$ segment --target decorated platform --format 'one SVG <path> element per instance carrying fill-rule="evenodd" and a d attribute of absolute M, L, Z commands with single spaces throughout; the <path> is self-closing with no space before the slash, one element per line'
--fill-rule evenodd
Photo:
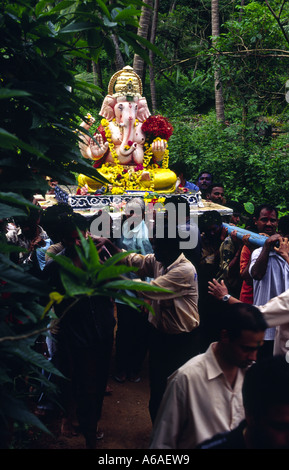
<path fill-rule="evenodd" d="M 55 188 L 55 196 L 58 202 L 66 203 L 72 206 L 76 210 L 89 209 L 97 207 L 101 208 L 113 204 L 117 204 L 126 203 L 134 197 L 141 197 L 147 199 L 156 197 L 159 200 L 165 199 L 175 193 L 158 193 L 157 195 L 151 191 L 140 191 L 136 190 L 132 191 L 126 191 L 122 194 L 113 194 L 109 193 L 105 194 L 83 194 L 85 195 L 76 194 L 77 190 L 77 186 L 65 186 L 57 185 Z M 192 193 L 187 193 L 181 194 L 188 202 L 191 206 L 200 205 L 202 200 L 200 192 L 196 192 Z"/>
<path fill-rule="evenodd" d="M 76 194 L 77 190 L 77 186 L 69 186 L 57 185 L 55 188 L 55 196 L 56 202 L 65 203 L 71 206 L 76 211 L 83 214 L 92 214 L 101 209 L 107 208 L 113 211 L 121 211 L 125 209 L 126 203 L 135 197 L 142 197 L 148 203 L 152 201 L 161 203 L 175 195 L 181 196 L 189 203 L 191 214 L 199 215 L 209 210 L 217 210 L 222 216 L 229 215 L 233 213 L 232 209 L 222 205 L 216 204 L 210 201 L 203 200 L 200 192 L 159 194 L 155 195 L 155 193 L 148 191 L 128 191 L 122 194 L 90 194 L 82 195 Z"/>

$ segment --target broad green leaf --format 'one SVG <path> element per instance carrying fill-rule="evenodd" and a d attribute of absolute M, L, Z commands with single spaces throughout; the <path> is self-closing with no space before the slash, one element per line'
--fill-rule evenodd
<path fill-rule="evenodd" d="M 91 296 L 93 293 L 93 288 L 91 287 L 87 287 L 84 283 L 82 284 L 80 283 L 78 278 L 75 278 L 64 271 L 61 271 L 60 274 L 62 283 L 67 295 L 73 297 L 83 295 L 87 295 Z"/>
<path fill-rule="evenodd" d="M 124 265 L 116 266 L 115 265 L 110 267 L 104 268 L 100 271 L 97 277 L 97 281 L 99 282 L 103 281 L 107 279 L 111 279 L 119 277 L 121 275 L 126 274 L 133 271 L 137 271 L 137 268 L 132 268 Z"/>
<path fill-rule="evenodd" d="M 60 30 L 60 33 L 64 34 L 67 33 L 72 33 L 79 32 L 91 29 L 92 29 L 96 26 L 93 23 L 89 22 L 73 22 L 71 23 Z"/>
<path fill-rule="evenodd" d="M 0 192 L 0 200 L 4 201 L 7 203 L 9 203 L 17 205 L 25 206 L 32 209 L 37 210 L 38 208 L 32 203 L 19 194 L 13 192 L 9 192 L 3 193 L 5 192 Z"/>
<path fill-rule="evenodd" d="M 114 21 L 120 22 L 121 21 L 126 21 L 132 19 L 132 18 L 140 16 L 141 13 L 140 10 L 135 10 L 137 9 L 129 7 L 122 10 L 114 17 Z"/>
<path fill-rule="evenodd" d="M 125 303 L 133 308 L 137 310 L 139 310 L 140 306 L 144 307 L 152 313 L 152 315 L 156 315 L 155 314 L 154 310 L 151 304 L 143 299 L 138 297 L 134 297 L 126 294 L 124 293 L 111 291 L 111 297 L 115 299 L 119 300 Z"/>
<path fill-rule="evenodd" d="M 114 22 L 107 19 L 109 18 L 105 17 L 103 19 L 104 25 L 108 27 L 108 28 L 112 28 L 116 26 L 117 26 L 118 23 L 116 22 Z"/>
<path fill-rule="evenodd" d="M 71 259 L 63 255 L 56 255 L 53 253 L 48 252 L 47 255 L 50 257 L 60 265 L 66 271 L 71 273 L 71 274 L 79 279 L 85 279 L 85 275 L 84 271 L 80 268 L 74 265 Z"/>
<path fill-rule="evenodd" d="M 37 416 L 29 411 L 21 400 L 17 399 L 11 395 L 9 395 L 2 393 L 1 396 L 1 406 L 4 411 L 5 409 L 5 414 L 11 419 L 17 422 L 21 422 L 29 424 L 38 428 L 46 433 L 51 435 L 51 433 L 48 429 Z"/>
<path fill-rule="evenodd" d="M 14 97 L 24 97 L 31 96 L 31 94 L 23 90 L 19 90 L 6 88 L 1 88 L 0 91 L 0 99 L 6 99 Z"/>
<path fill-rule="evenodd" d="M 28 292 L 40 295 L 41 293 L 44 294 L 48 292 L 48 287 L 46 284 L 23 270 L 18 270 L 14 268 L 3 266 L 2 263 L 1 272 L 1 280 L 5 281 L 11 285 L 11 292 L 14 286 L 19 293 L 26 293 Z M 9 285 L 4 287 L 6 287 L 6 291 L 9 291 Z"/>
<path fill-rule="evenodd" d="M 38 367 L 61 377 L 64 375 L 54 366 L 52 362 L 47 360 L 42 354 L 35 351 L 30 347 L 28 346 L 22 340 L 17 342 L 16 341 L 10 342 L 7 341 L 2 343 L 2 347 L 3 353 L 8 347 L 9 342 L 9 353 L 22 359 L 22 361 L 33 364 Z"/>
<path fill-rule="evenodd" d="M 250 214 L 254 214 L 254 209 L 255 211 L 254 205 L 250 202 L 246 202 L 248 203 L 244 203 L 244 207 L 247 213 L 248 212 Z"/>
<path fill-rule="evenodd" d="M 85 238 L 82 233 L 78 230 L 81 242 L 81 247 L 76 247 L 77 253 L 83 265 L 83 269 L 86 274 L 86 278 L 91 277 L 95 278 L 96 274 L 103 268 L 100 262 L 98 252 L 96 247 L 91 237 Z"/>
<path fill-rule="evenodd" d="M 82 80 L 78 79 L 75 81 L 75 85 L 74 88 L 85 92 L 87 93 L 92 91 L 96 91 L 98 93 L 96 94 L 101 94 L 102 92 L 101 88 L 96 85 L 95 85 L 92 83 L 87 83 L 89 82 Z M 82 129 L 81 129 L 82 131 L 84 130 Z"/>
<path fill-rule="evenodd" d="M 93 268 L 93 269 L 102 267 L 99 265 L 101 265 L 98 252 L 96 247 L 91 237 L 90 238 L 89 236 L 87 241 L 85 240 L 88 245 L 87 255 Z"/>
<path fill-rule="evenodd" d="M 0 219 L 7 218 L 18 216 L 27 216 L 27 213 L 24 211 L 18 208 L 4 204 L 0 203 Z"/>
<path fill-rule="evenodd" d="M 48 159 L 43 153 L 39 151 L 29 144 L 28 144 L 20 139 L 16 136 L 10 133 L 4 129 L 0 127 L 0 147 L 2 147 L 8 149 L 13 149 L 16 147 L 18 147 L 29 152 L 34 155 L 36 155 L 41 158 L 48 160 Z"/>
<path fill-rule="evenodd" d="M 66 9 L 71 7 L 71 6 L 75 5 L 75 1 L 73 0 L 64 0 L 62 1 L 61 1 L 55 6 L 49 10 L 44 13 L 47 15 L 53 15 L 58 12 L 60 12 Z M 51 4 L 51 1 L 47 1 L 41 2 L 40 0 L 36 6 L 36 7 L 38 14 L 42 12 L 43 10 L 43 4 L 41 10 L 39 7 L 39 3 L 42 4 L 42 3 L 47 4 Z M 38 10 L 37 8 L 38 6 Z"/>
<path fill-rule="evenodd" d="M 115 254 L 111 257 L 106 260 L 104 264 L 105 267 L 111 266 L 116 264 L 121 261 L 121 260 L 125 258 L 131 253 L 133 253 L 133 251 L 125 251 L 123 252 L 122 252 Z"/>
<path fill-rule="evenodd" d="M 24 250 L 24 248 L 19 246 L 9 244 L 4 242 L 0 242 L 0 253 L 17 253 L 26 252 L 29 250 Z"/>
<path fill-rule="evenodd" d="M 41 318 L 41 314 L 43 309 L 41 305 L 37 304 L 31 305 L 32 304 L 25 305 L 25 306 L 18 302 L 16 305 L 19 310 L 19 311 L 24 313 L 26 318 L 26 324 L 28 320 L 30 320 L 34 323 L 37 323 Z"/>
<path fill-rule="evenodd" d="M 99 5 L 101 9 L 107 17 L 109 20 L 111 17 L 110 13 L 107 7 L 103 1 L 101 0 L 96 0 L 97 4 Z"/>
<path fill-rule="evenodd" d="M 105 285 L 106 289 L 120 289 L 136 291 L 145 291 L 160 292 L 164 292 L 169 293 L 172 291 L 155 286 L 152 286 L 152 285 L 143 281 L 143 282 L 128 280 L 117 280 L 119 281 L 114 281 Z"/>
<path fill-rule="evenodd" d="M 79 238 L 80 236 L 81 246 L 84 252 L 84 256 L 85 254 L 86 258 L 88 258 L 90 254 L 91 246 L 95 246 L 93 245 L 91 245 L 92 240 L 91 240 L 90 236 L 88 240 L 85 238 L 80 230 L 78 230 Z"/>
<path fill-rule="evenodd" d="M 4 193 L 5 192 L 0 192 L 0 201 L 4 201 L 8 203 L 14 204 L 18 206 L 25 206 L 30 208 L 31 209 L 38 210 L 39 208 L 35 206 L 36 205 L 29 201 L 19 194 L 10 192 Z"/>
<path fill-rule="evenodd" d="M 145 46 L 149 49 L 153 51 L 156 55 L 161 57 L 163 60 L 167 61 L 168 59 L 156 46 L 146 39 L 140 36 L 139 36 L 131 31 L 127 31 L 126 34 L 126 35 L 130 37 L 136 41 L 139 42 Z"/>
<path fill-rule="evenodd" d="M 0 146 L 7 149 L 12 149 L 16 146 L 18 142 L 18 138 L 14 135 L 2 128 L 0 128 Z"/>

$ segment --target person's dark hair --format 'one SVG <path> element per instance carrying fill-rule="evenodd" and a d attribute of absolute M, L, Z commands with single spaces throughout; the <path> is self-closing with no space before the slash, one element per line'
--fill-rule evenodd
<path fill-rule="evenodd" d="M 263 315 L 257 307 L 253 305 L 245 303 L 236 303 L 228 306 L 223 311 L 221 315 L 220 322 L 220 331 L 223 329 L 227 331 L 228 336 L 230 340 L 234 340 L 240 337 L 242 331 L 247 330 L 257 332 L 265 331 L 268 327 Z"/>
<path fill-rule="evenodd" d="M 62 225 L 63 225 L 62 221 L 65 220 L 67 215 L 70 214 L 70 215 L 74 213 L 73 209 L 70 205 L 63 203 L 58 203 L 49 207 L 42 212 L 41 217 L 41 225 L 48 235 L 53 242 L 56 243 L 60 242 L 61 238 L 60 234 L 62 229 Z"/>
<path fill-rule="evenodd" d="M 289 233 L 289 215 L 285 215 L 280 218 L 278 224 L 278 230 L 282 236 L 284 236 L 288 237 Z"/>
<path fill-rule="evenodd" d="M 246 411 L 256 417 L 260 416 L 271 406 L 275 404 L 289 404 L 289 365 L 284 354 L 279 356 L 273 356 L 256 362 L 248 369 L 245 375 L 242 392 L 243 396 L 243 403 Z"/>
<path fill-rule="evenodd" d="M 214 183 L 212 184 L 211 184 L 208 188 L 206 192 L 206 194 L 210 194 L 215 187 L 220 187 L 224 189 L 224 185 L 221 183 Z"/>
<path fill-rule="evenodd" d="M 241 215 L 243 208 L 242 204 L 237 201 L 227 201 L 226 203 L 226 207 L 231 208 L 233 210 L 233 214 L 236 214 Z"/>
<path fill-rule="evenodd" d="M 170 168 L 173 172 L 175 172 L 177 176 L 181 174 L 183 174 L 184 177 L 187 181 L 188 177 L 188 169 L 186 164 L 183 161 L 179 162 L 181 161 L 177 162 L 176 162 L 171 165 Z"/>
<path fill-rule="evenodd" d="M 222 218 L 219 212 L 215 210 L 211 210 L 213 211 L 207 211 L 202 214 L 199 218 L 199 226 L 200 232 L 204 231 L 209 227 L 213 225 L 217 225 L 221 226 L 222 224 Z"/>
<path fill-rule="evenodd" d="M 259 217 L 262 209 L 265 209 L 269 211 L 275 211 L 277 219 L 278 217 L 278 209 L 274 206 L 270 204 L 264 203 L 264 204 L 257 206 L 257 207 L 254 212 L 254 216 L 257 220 Z"/>
<path fill-rule="evenodd" d="M 206 174 L 210 175 L 212 184 L 213 182 L 213 174 L 211 172 L 207 171 L 201 171 L 198 175 L 196 181 L 198 181 L 200 177 L 204 174 Z"/>
<path fill-rule="evenodd" d="M 180 208 L 179 204 L 182 204 L 184 208 L 185 206 L 185 211 L 186 217 L 189 217 L 190 213 L 190 207 L 189 203 L 186 198 L 180 195 L 170 195 L 172 196 L 167 196 L 164 202 L 164 205 L 171 203 L 175 206 L 176 210 L 176 220 L 178 223 L 178 212 Z"/>
<path fill-rule="evenodd" d="M 73 213 L 71 214 L 62 214 L 62 215 L 59 220 L 59 228 L 58 233 L 60 241 L 64 241 L 65 239 L 69 239 L 74 231 L 78 229 L 81 231 L 85 231 L 89 229 L 89 223 L 85 216 L 82 215 L 77 213 Z"/>
<path fill-rule="evenodd" d="M 164 228 L 162 232 L 162 236 L 157 236 L 157 227 L 154 227 L 153 234 L 153 238 L 152 242 L 154 247 L 159 247 L 163 250 L 166 250 L 170 255 L 172 252 L 175 254 L 181 253 L 182 251 L 180 248 L 180 242 L 184 240 L 180 237 L 178 232 L 177 225 L 176 226 L 175 236 L 171 236 L 170 226 L 165 221 L 164 226 Z"/>
<path fill-rule="evenodd" d="M 35 209 L 31 207 L 30 213 L 26 216 L 16 216 L 13 218 L 16 225 L 22 228 L 31 226 L 32 227 L 36 226 L 39 222 L 41 215 L 41 209 L 37 206 L 35 206 Z"/>

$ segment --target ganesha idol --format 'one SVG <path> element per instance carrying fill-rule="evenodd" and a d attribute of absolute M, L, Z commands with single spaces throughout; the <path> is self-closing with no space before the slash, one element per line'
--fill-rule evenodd
<path fill-rule="evenodd" d="M 142 96 L 142 86 L 140 78 L 130 66 L 126 66 L 111 77 L 108 88 L 108 93 L 104 100 L 99 114 L 103 117 L 101 123 L 93 137 L 89 137 L 89 129 L 95 121 L 93 117 L 89 115 L 81 125 L 88 133 L 80 133 L 79 146 L 83 157 L 94 161 L 93 165 L 97 170 L 110 184 L 111 192 L 116 195 L 128 191 L 141 191 L 174 192 L 177 179 L 176 174 L 168 168 L 169 153 L 168 146 L 168 141 L 173 131 L 171 124 L 162 116 L 151 116 L 147 103 L 146 98 Z M 83 187 L 90 192 L 94 192 L 104 184 L 81 174 L 78 176 L 79 193 Z"/>

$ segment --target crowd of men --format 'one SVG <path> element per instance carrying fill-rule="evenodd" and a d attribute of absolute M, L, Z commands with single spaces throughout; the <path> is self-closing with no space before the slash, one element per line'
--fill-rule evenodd
<path fill-rule="evenodd" d="M 189 205 L 182 195 L 168 197 L 166 201 L 174 203 L 177 214 L 181 203 L 185 208 L 186 219 L 181 231 L 179 225 L 173 238 L 169 232 L 170 219 L 164 219 L 163 236 L 151 235 L 144 221 L 146 208 L 142 199 L 136 198 L 127 206 L 120 238 L 115 239 L 112 231 L 108 237 L 96 237 L 90 232 L 91 220 L 74 212 L 69 205 L 58 204 L 30 219 L 17 220 L 7 227 L 7 241 L 29 249 L 25 254 L 16 254 L 18 263 L 28 263 L 34 275 L 46 280 L 54 291 L 63 292 L 59 264 L 49 254 L 66 255 L 76 267 L 83 267 L 79 254 L 80 234 L 92 238 L 98 251 L 111 256 L 129 250 L 119 263 L 136 269 L 127 277 L 140 279 L 144 284 L 143 290 L 129 294 L 150 303 L 154 313 L 142 307 L 136 310 L 121 300 L 115 302 L 109 297 L 85 296 L 64 314 L 68 305 L 64 302 L 54 307 L 58 319 L 52 326 L 47 342 L 51 359 L 67 379 L 54 378 L 58 381 L 62 418 L 62 432 L 70 432 L 72 411 L 76 407 L 80 429 L 85 437 L 87 448 L 96 448 L 100 433 L 98 428 L 106 389 L 114 340 L 116 347 L 115 380 L 121 383 L 127 380 L 140 383 L 143 361 L 148 353 L 150 389 L 149 409 L 152 425 L 150 449 L 270 448 L 289 448 L 289 377 L 287 357 L 289 338 L 289 216 L 279 218 L 277 208 L 265 203 L 256 209 L 251 221 L 243 215 L 241 205 L 234 201 L 226 201 L 223 184 L 214 182 L 210 172 L 201 172 L 194 183 L 189 183 L 180 167 L 176 169 L 179 179 L 179 189 L 201 191 L 203 199 L 232 208 L 232 214 L 224 219 L 217 210 L 206 210 L 197 221 L 191 219 Z M 235 229 L 229 235 L 223 222 L 245 226 L 248 231 L 267 236 L 264 246 L 256 246 L 249 235 L 239 238 Z M 194 233 L 194 248 L 181 248 L 181 242 Z M 130 218 L 137 209 L 142 215 L 138 225 L 130 224 Z M 162 290 L 145 290 L 147 283 Z"/>

